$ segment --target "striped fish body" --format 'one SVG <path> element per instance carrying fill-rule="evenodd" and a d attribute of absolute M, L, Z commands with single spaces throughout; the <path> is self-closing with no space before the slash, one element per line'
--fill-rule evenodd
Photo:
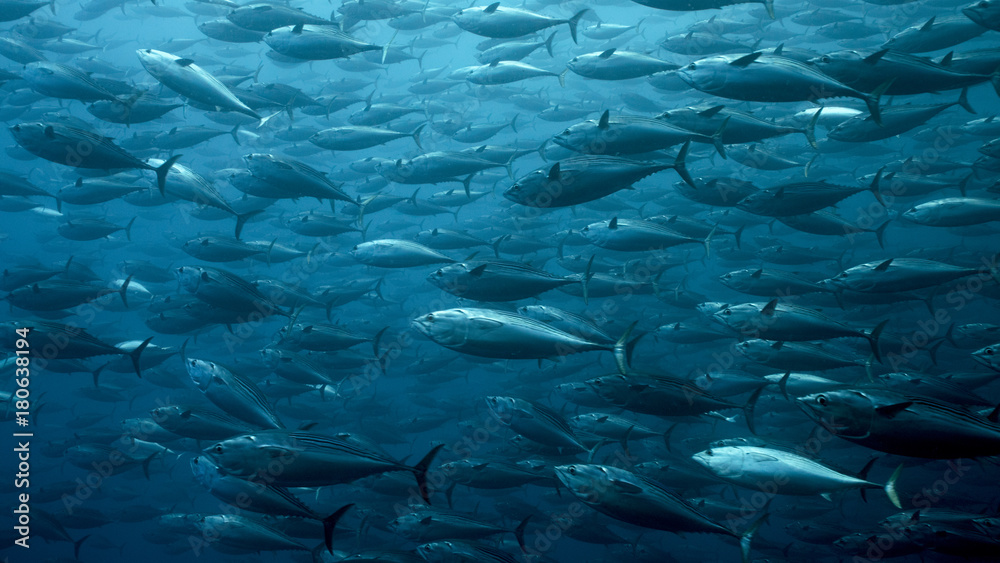
<path fill-rule="evenodd" d="M 374 451 L 350 439 L 309 433 L 276 431 L 242 435 L 223 441 L 208 448 L 205 452 L 227 474 L 245 478 L 257 475 L 267 475 L 275 480 L 270 484 L 287 487 L 311 487 L 346 483 L 368 476 L 391 471 L 410 471 L 409 467 L 389 458 L 386 454 Z"/>
<path fill-rule="evenodd" d="M 261 391 L 250 381 L 215 363 L 196 359 L 186 359 L 185 365 L 192 380 L 211 402 L 227 413 L 239 419 L 262 428 L 277 429 L 285 428 Z"/>
<path fill-rule="evenodd" d="M 915 457 L 937 459 L 967 458 L 1000 454 L 1000 425 L 961 407 L 922 397 L 910 396 L 894 392 L 870 389 L 845 389 L 808 395 L 797 399 L 807 415 L 820 422 L 838 437 L 882 452 Z"/>

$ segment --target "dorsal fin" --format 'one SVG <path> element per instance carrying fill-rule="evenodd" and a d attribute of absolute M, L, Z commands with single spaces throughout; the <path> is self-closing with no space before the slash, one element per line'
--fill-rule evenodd
<path fill-rule="evenodd" d="M 726 107 L 723 105 L 718 105 L 698 112 L 699 117 L 706 118 L 710 118 L 719 113 L 719 112 Z"/>
<path fill-rule="evenodd" d="M 478 266 L 470 271 L 469 274 L 475 277 L 480 277 L 484 272 L 489 264 L 483 264 Z"/>
<path fill-rule="evenodd" d="M 784 43 L 780 43 L 777 47 L 776 46 L 772 52 L 773 55 L 777 56 L 781 56 L 783 51 Z"/>
<path fill-rule="evenodd" d="M 887 418 L 891 419 L 893 418 L 913 404 L 912 400 L 899 403 L 875 408 L 878 414 Z"/>
<path fill-rule="evenodd" d="M 924 32 L 929 31 L 932 27 L 936 18 L 936 16 L 932 16 L 926 23 L 921 26 L 920 31 Z"/>
<path fill-rule="evenodd" d="M 609 222 L 608 228 L 612 230 L 617 229 L 618 225 L 618 221 L 616 216 Z"/>
<path fill-rule="evenodd" d="M 483 11 L 483 12 L 488 14 L 496 11 L 500 5 L 500 2 L 496 2 L 487 6 Z"/>
<path fill-rule="evenodd" d="M 889 52 L 889 49 L 883 49 L 868 56 L 863 59 L 866 64 L 872 65 L 876 64 L 883 56 Z"/>
<path fill-rule="evenodd" d="M 560 163 L 556 162 L 550 169 L 548 175 L 548 180 L 553 181 L 560 179 Z"/>
<path fill-rule="evenodd" d="M 873 269 L 879 272 L 883 272 L 887 270 L 891 264 L 893 260 L 893 258 L 891 258 L 881 263 L 877 266 Z"/>
<path fill-rule="evenodd" d="M 776 307 L 778 303 L 778 299 L 776 298 L 768 302 L 761 311 L 761 315 L 771 316 L 774 314 Z"/>
<path fill-rule="evenodd" d="M 599 120 L 598 127 L 600 129 L 607 129 L 609 121 L 609 110 L 605 110 L 601 116 Z"/>
<path fill-rule="evenodd" d="M 294 26 L 292 32 L 294 34 L 301 34 L 303 30 L 303 24 L 299 23 Z"/>
<path fill-rule="evenodd" d="M 741 57 L 729 63 L 732 67 L 733 66 L 744 68 L 746 67 L 755 61 L 761 56 L 762 52 L 755 52 Z"/>
<path fill-rule="evenodd" d="M 763 269 L 759 269 L 757 270 L 751 274 L 751 278 L 756 279 L 760 279 L 762 275 L 763 271 Z"/>
<path fill-rule="evenodd" d="M 612 48 L 600 53 L 599 58 L 603 59 L 607 59 L 612 56 L 615 52 L 617 48 Z"/>
<path fill-rule="evenodd" d="M 987 417 L 988 420 L 995 423 L 1000 422 L 1000 403 L 994 409 Z"/>
<path fill-rule="evenodd" d="M 182 59 L 178 59 L 174 62 L 179 65 L 183 67 L 186 67 L 191 65 L 194 64 L 194 61 L 190 59 L 184 58 L 180 58 Z"/>
<path fill-rule="evenodd" d="M 945 67 L 949 66 L 952 62 L 954 51 L 949 51 L 941 60 L 939 63 L 940 66 L 945 66 Z"/>

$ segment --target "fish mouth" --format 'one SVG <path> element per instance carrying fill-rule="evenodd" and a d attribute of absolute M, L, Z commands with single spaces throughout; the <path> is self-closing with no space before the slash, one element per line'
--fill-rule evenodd
<path fill-rule="evenodd" d="M 799 397 L 795 399 L 800 409 L 804 411 L 806 415 L 813 419 L 817 423 L 827 430 L 835 434 L 840 435 L 851 428 L 849 425 L 837 424 L 835 420 L 826 416 L 809 403 L 814 400 L 816 395 L 808 395 L 803 397 Z"/>
<path fill-rule="evenodd" d="M 985 356 L 980 352 L 971 354 L 972 359 L 978 363 L 989 368 L 993 368 L 993 364 L 990 360 L 992 359 Z"/>
<path fill-rule="evenodd" d="M 422 334 L 429 337 L 430 335 L 430 327 L 426 320 L 422 318 L 417 318 L 410 321 L 410 326 L 417 330 Z"/>

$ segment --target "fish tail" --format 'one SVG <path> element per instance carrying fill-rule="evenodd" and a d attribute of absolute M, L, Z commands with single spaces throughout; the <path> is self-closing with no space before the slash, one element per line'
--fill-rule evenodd
<path fill-rule="evenodd" d="M 239 239 L 246 222 L 251 218 L 263 212 L 263 210 L 255 210 L 242 214 L 236 214 L 236 222 L 234 235 L 236 239 Z M 274 243 L 272 243 L 268 250 L 268 262 L 270 259 L 270 250 Z"/>
<path fill-rule="evenodd" d="M 626 456 L 631 457 L 631 454 L 628 447 L 628 441 L 634 428 L 634 425 L 630 425 L 629 427 L 622 436 L 621 440 L 621 444 L 624 452 Z"/>
<path fill-rule="evenodd" d="M 791 401 L 787 391 L 787 383 L 790 378 L 791 372 L 789 369 L 782 377 L 779 381 L 778 384 L 780 391 L 787 401 Z"/>
<path fill-rule="evenodd" d="M 936 366 L 938 365 L 937 358 L 937 352 L 940 347 L 944 344 L 945 340 L 942 338 L 935 343 L 929 346 L 927 350 L 929 356 L 932 362 L 932 365 Z"/>
<path fill-rule="evenodd" d="M 463 185 L 467 198 L 471 198 L 471 189 L 470 185 L 474 174 L 471 174 L 465 178 L 461 181 Z M 509 176 L 510 174 L 509 163 L 508 165 Z M 415 193 L 414 196 L 415 199 Z"/>
<path fill-rule="evenodd" d="M 524 533 L 527 525 L 532 515 L 529 515 L 523 519 L 513 532 L 518 543 L 523 553 L 527 553 L 524 537 Z"/>
<path fill-rule="evenodd" d="M 631 359 L 635 346 L 644 334 L 641 335 L 630 341 L 629 339 L 638 321 L 635 321 L 630 325 L 619 339 L 614 346 L 613 350 L 617 366 L 620 373 L 626 374 L 631 364 Z"/>
<path fill-rule="evenodd" d="M 885 167 L 884 166 L 878 170 L 870 185 L 869 189 L 873 194 L 876 199 L 883 207 L 887 209 L 888 207 L 882 197 L 880 184 Z"/>
<path fill-rule="evenodd" d="M 880 127 L 883 125 L 880 110 L 880 104 L 881 96 L 891 87 L 895 80 L 895 77 L 884 82 L 880 85 L 868 95 L 863 98 L 870 112 L 874 122 Z"/>
<path fill-rule="evenodd" d="M 443 448 L 444 444 L 439 444 L 433 448 L 414 466 L 410 469 L 414 472 L 420 495 L 427 504 L 430 505 L 429 493 L 426 476 L 428 469 L 434 458 L 441 448 Z"/>
<path fill-rule="evenodd" d="M 953 321 L 945 333 L 944 339 L 954 346 L 957 346 L 954 336 L 955 323 Z"/>
<path fill-rule="evenodd" d="M 886 229 L 892 221 L 888 220 L 884 223 L 878 227 L 874 230 L 880 248 L 884 249 L 884 234 Z"/>
<path fill-rule="evenodd" d="M 332 514 L 322 520 L 324 532 L 324 541 L 327 548 L 331 555 L 333 554 L 332 545 L 333 534 L 334 534 L 336 524 L 347 511 L 354 506 L 354 503 L 350 503 L 340 508 Z"/>
<path fill-rule="evenodd" d="M 133 225 L 136 218 L 137 217 L 133 217 L 129 222 L 124 229 L 128 241 L 131 241 L 131 229 Z"/>
<path fill-rule="evenodd" d="M 884 320 L 875 327 L 868 336 L 874 358 L 881 363 L 882 362 L 879 347 L 879 339 L 882 332 L 889 321 L 888 319 Z"/>
<path fill-rule="evenodd" d="M 956 104 L 960 105 L 964 109 L 971 114 L 975 114 L 977 113 L 973 107 L 970 104 L 967 97 L 968 87 L 962 88 L 962 90 Z"/>
<path fill-rule="evenodd" d="M 79 560 L 79 553 L 81 545 L 92 535 L 88 534 L 77 540 L 73 542 L 74 548 L 74 559 Z M 53 12 L 54 14 L 54 7 Z"/>
<path fill-rule="evenodd" d="M 234 141 L 239 147 L 241 144 L 239 140 L 238 133 L 240 128 L 240 124 L 236 124 L 230 132 L 230 134 L 234 140 Z"/>
<path fill-rule="evenodd" d="M 421 132 L 425 127 L 428 124 L 425 122 L 416 127 L 412 134 L 415 143 L 420 150 L 423 151 L 420 140 L 419 136 Z"/>
<path fill-rule="evenodd" d="M 127 290 L 134 274 L 128 276 L 123 283 L 122 286 L 118 292 L 124 305 L 126 309 L 129 307 L 127 300 Z"/>
<path fill-rule="evenodd" d="M 770 514 L 765 514 L 758 519 L 743 533 L 739 536 L 739 540 L 742 560 L 743 563 L 750 563 L 750 552 L 752 539 L 759 527 L 768 520 Z"/>
<path fill-rule="evenodd" d="M 147 480 L 150 480 L 149 467 L 150 464 L 155 457 L 161 453 L 161 451 L 157 451 L 152 454 L 143 460 L 142 465 L 143 472 Z"/>
<path fill-rule="evenodd" d="M 458 483 L 455 481 L 453 481 L 450 486 L 446 489 L 445 494 L 447 501 L 449 509 L 453 508 L 453 503 L 452 498 L 454 489 L 456 488 Z"/>
<path fill-rule="evenodd" d="M 579 22 L 583 15 L 584 15 L 591 10 L 588 7 L 578 12 L 567 21 L 570 31 L 572 40 L 576 45 L 577 41 L 577 27 Z M 550 51 L 549 51 L 551 56 L 551 49 Z"/>
<path fill-rule="evenodd" d="M 157 177 L 157 185 L 160 192 L 161 196 L 165 194 L 165 182 L 170 169 L 174 164 L 183 155 L 174 155 L 168 159 L 160 166 L 154 169 Z"/>
<path fill-rule="evenodd" d="M 741 225 L 733 234 L 735 242 L 737 249 L 741 249 L 741 238 L 744 231 L 746 225 Z"/>
<path fill-rule="evenodd" d="M 718 153 L 723 159 L 727 159 L 727 156 L 723 142 L 722 136 L 731 118 L 730 116 L 727 116 L 717 130 L 715 131 L 711 137 L 713 145 Z"/>
<path fill-rule="evenodd" d="M 664 444 L 668 452 L 672 452 L 671 441 L 672 432 L 676 429 L 677 425 L 676 423 L 670 426 L 663 434 L 663 438 Z"/>
<path fill-rule="evenodd" d="M 392 42 L 396 37 L 398 33 L 398 30 L 396 30 L 393 35 L 387 43 L 383 46 L 381 51 L 382 53 L 380 64 L 385 64 L 389 51 Z"/>
<path fill-rule="evenodd" d="M 756 435 L 754 419 L 756 405 L 765 387 L 761 386 L 752 394 L 743 408 L 748 428 L 751 432 L 751 433 Z"/>
<path fill-rule="evenodd" d="M 683 181 L 696 190 L 697 186 L 694 182 L 687 169 L 685 163 L 690 144 L 690 140 L 687 140 L 682 146 L 672 166 L 671 167 L 676 171 Z"/>
<path fill-rule="evenodd" d="M 390 327 L 386 326 L 379 330 L 374 337 L 372 341 L 373 351 L 376 358 L 378 358 L 380 354 L 380 350 L 379 350 L 381 338 L 382 338 L 384 334 Z"/>
<path fill-rule="evenodd" d="M 99 387 L 99 377 L 104 368 L 109 364 L 104 364 L 95 369 L 92 373 L 92 377 L 95 387 L 95 388 Z"/>
<path fill-rule="evenodd" d="M 774 4 L 773 0 L 763 0 L 764 6 L 771 20 L 777 19 L 775 17 Z"/>
<path fill-rule="evenodd" d="M 547 51 L 550 57 L 554 57 L 552 47 L 552 43 L 556 33 L 555 30 L 547 39 L 544 44 Z"/>
<path fill-rule="evenodd" d="M 264 126 L 269 121 L 273 118 L 282 113 L 283 111 L 279 110 L 266 117 L 261 117 L 255 113 L 253 113 L 253 116 L 258 119 L 259 123 L 257 127 L 258 129 Z M 329 111 L 329 106 L 327 106 L 327 110 Z M 329 114 L 326 115 L 329 117 Z"/>
<path fill-rule="evenodd" d="M 815 127 L 822 111 L 824 107 L 820 107 L 809 121 L 803 131 L 809 145 L 814 149 L 818 149 L 815 134 Z"/>
<path fill-rule="evenodd" d="M 144 341 L 134 350 L 128 353 L 128 355 L 133 365 L 136 374 L 141 378 L 140 356 L 154 337 L 149 337 Z"/>
<path fill-rule="evenodd" d="M 902 507 L 896 487 L 897 481 L 903 469 L 903 464 L 900 464 L 890 477 L 885 486 L 884 489 L 890 501 L 898 509 L 902 509 Z"/>

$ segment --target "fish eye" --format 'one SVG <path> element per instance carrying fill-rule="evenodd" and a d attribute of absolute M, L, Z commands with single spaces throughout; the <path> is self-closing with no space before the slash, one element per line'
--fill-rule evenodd
<path fill-rule="evenodd" d="M 829 403 L 825 395 L 819 395 L 816 399 L 817 403 L 821 406 L 825 406 Z"/>
<path fill-rule="evenodd" d="M 986 355 L 992 355 L 994 354 L 994 350 L 991 348 L 986 348 L 984 351 Z"/>
<path fill-rule="evenodd" d="M 723 312 L 723 314 L 728 316 L 732 314 L 731 310 L 727 309 L 726 308 Z"/>
<path fill-rule="evenodd" d="M 822 63 L 826 64 L 831 62 L 831 58 L 827 55 L 823 55 L 820 59 Z"/>
<path fill-rule="evenodd" d="M 196 361 L 198 360 L 191 360 L 190 363 L 192 367 L 195 367 L 196 365 Z"/>
<path fill-rule="evenodd" d="M 432 322 L 434 321 L 434 317 L 433 314 L 428 314 L 426 318 L 426 319 L 428 322 Z"/>
<path fill-rule="evenodd" d="M 568 470 L 568 473 L 572 475 L 576 475 L 576 470 L 575 466 L 571 466 Z"/>
<path fill-rule="evenodd" d="M 692 63 L 688 65 L 687 69 L 692 71 L 696 69 L 696 64 L 694 63 Z"/>
<path fill-rule="evenodd" d="M 220 454 L 223 452 L 223 448 L 220 443 L 220 445 L 216 445 L 213 449 L 214 452 Z"/>

